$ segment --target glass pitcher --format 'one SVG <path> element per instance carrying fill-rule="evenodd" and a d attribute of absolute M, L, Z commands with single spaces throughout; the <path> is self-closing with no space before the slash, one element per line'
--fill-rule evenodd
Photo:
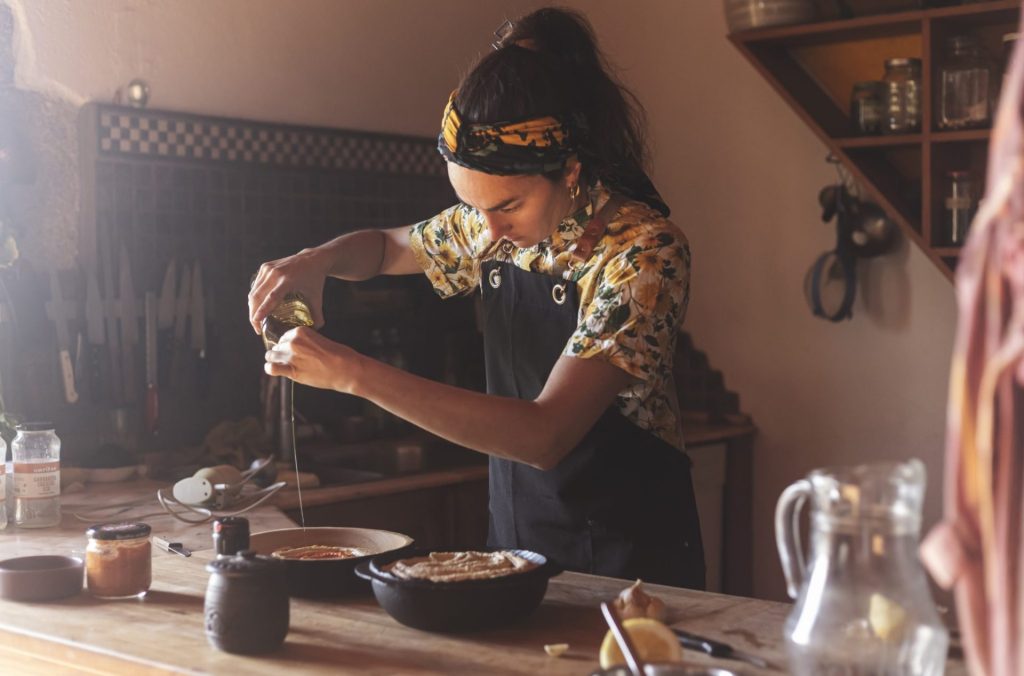
<path fill-rule="evenodd" d="M 904 462 L 816 470 L 788 487 L 781 495 L 776 510 L 776 540 L 790 596 L 797 601 L 785 624 L 785 638 L 792 674 L 883 675 L 940 675 L 944 670 L 949 636 L 937 613 L 917 554 L 925 480 L 925 468 L 919 460 Z M 799 512 L 807 501 L 811 501 L 809 560 L 805 562 L 799 534 Z"/>

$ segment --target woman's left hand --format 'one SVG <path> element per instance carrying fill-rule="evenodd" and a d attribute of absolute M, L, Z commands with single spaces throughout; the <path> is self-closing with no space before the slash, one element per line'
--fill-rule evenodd
<path fill-rule="evenodd" d="M 274 376 L 285 376 L 298 383 L 323 389 L 331 389 L 351 394 L 362 357 L 358 352 L 344 345 L 332 341 L 308 327 L 298 327 L 285 333 L 277 345 L 266 353 L 265 372 Z"/>

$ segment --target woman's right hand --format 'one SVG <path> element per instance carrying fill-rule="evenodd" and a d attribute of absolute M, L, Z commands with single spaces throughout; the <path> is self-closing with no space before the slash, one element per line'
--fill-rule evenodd
<path fill-rule="evenodd" d="M 260 268 L 251 287 L 248 297 L 249 321 L 258 335 L 262 333 L 262 321 L 284 298 L 289 292 L 300 292 L 307 300 L 312 311 L 315 328 L 323 325 L 322 301 L 324 284 L 330 268 L 329 256 L 324 252 L 314 248 L 303 250 L 291 256 L 263 263 Z"/>

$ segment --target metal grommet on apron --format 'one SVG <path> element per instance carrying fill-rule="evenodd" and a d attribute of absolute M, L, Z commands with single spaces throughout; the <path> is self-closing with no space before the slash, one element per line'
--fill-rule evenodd
<path fill-rule="evenodd" d="M 513 252 L 515 247 L 512 243 L 508 241 L 504 241 L 501 245 L 501 249 L 504 254 L 511 256 Z"/>
<path fill-rule="evenodd" d="M 496 289 L 500 287 L 501 283 L 501 276 L 499 268 L 495 268 L 490 271 L 488 276 L 488 280 L 491 287 Z"/>
<path fill-rule="evenodd" d="M 562 283 L 553 285 L 551 293 L 552 298 L 556 304 L 563 305 L 566 300 L 566 291 L 565 284 Z"/>

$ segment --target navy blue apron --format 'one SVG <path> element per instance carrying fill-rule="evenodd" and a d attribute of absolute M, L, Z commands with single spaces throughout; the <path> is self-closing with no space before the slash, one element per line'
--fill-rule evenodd
<path fill-rule="evenodd" d="M 705 568 L 701 538 L 688 455 L 624 418 L 612 404 L 580 442 L 554 469 L 543 471 L 518 462 L 491 457 L 489 487 L 490 524 L 488 546 L 502 548 L 519 548 L 540 552 L 568 570 L 701 589 L 705 586 Z M 490 394 L 533 400 L 541 393 L 549 374 L 578 324 L 579 297 L 576 283 L 546 274 L 525 271 L 508 262 L 488 261 L 482 264 L 482 287 L 487 388 Z"/>

